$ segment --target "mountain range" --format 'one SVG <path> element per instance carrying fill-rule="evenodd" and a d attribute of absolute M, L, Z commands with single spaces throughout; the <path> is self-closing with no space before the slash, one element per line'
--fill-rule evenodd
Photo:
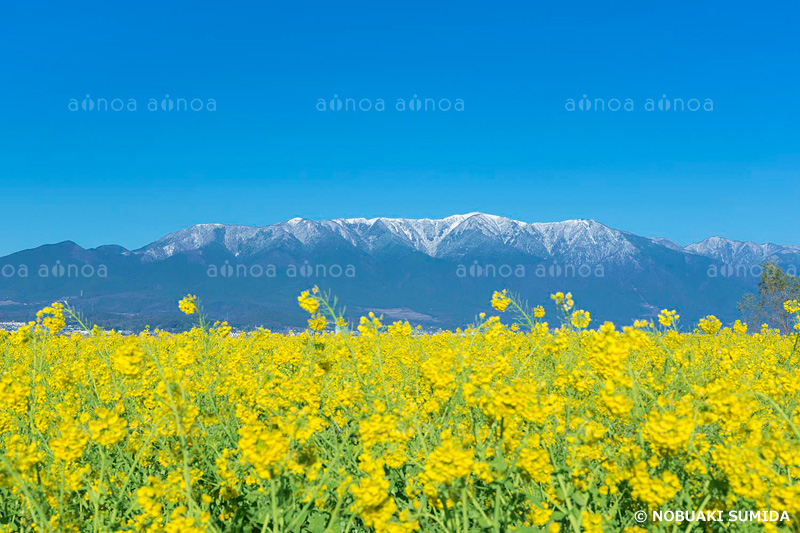
<path fill-rule="evenodd" d="M 728 322 L 738 318 L 737 304 L 743 295 L 756 289 L 762 263 L 773 260 L 794 275 L 800 263 L 800 247 L 733 241 L 715 236 L 685 247 L 667 239 L 642 237 L 586 219 L 547 223 L 528 223 L 494 215 L 472 213 L 439 219 L 355 218 L 316 221 L 298 218 L 263 227 L 203 223 L 171 233 L 135 251 L 109 244 L 88 250 L 68 241 L 19 252 L 0 258 L 0 321 L 29 320 L 43 304 L 66 299 L 98 325 L 136 330 L 148 325 L 171 329 L 187 327 L 189 319 L 177 311 L 176 300 L 190 292 L 201 297 L 206 315 L 246 329 L 258 326 L 277 328 L 302 326 L 306 317 L 296 304 L 295 295 L 314 284 L 337 295 L 353 318 L 372 310 L 390 320 L 405 319 L 434 329 L 467 325 L 481 312 L 491 312 L 488 302 L 493 290 L 506 288 L 525 297 L 532 305 L 549 303 L 550 292 L 572 291 L 578 307 L 589 310 L 595 319 L 628 324 L 635 318 L 654 317 L 662 308 L 679 309 L 685 324 L 711 313 Z"/>

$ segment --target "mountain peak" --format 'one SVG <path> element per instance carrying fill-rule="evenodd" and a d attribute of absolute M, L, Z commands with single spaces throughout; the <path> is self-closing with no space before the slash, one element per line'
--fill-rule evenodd
<path fill-rule="evenodd" d="M 207 223 L 186 227 L 133 252 L 112 245 L 85 251 L 70 241 L 15 253 L 2 263 L 5 275 L 24 265 L 69 265 L 73 274 L 44 283 L 18 276 L 0 286 L 0 300 L 22 301 L 33 297 L 51 301 L 90 293 L 101 308 L 101 300 L 114 303 L 104 311 L 129 309 L 131 293 L 174 309 L 173 295 L 190 290 L 205 294 L 209 305 L 226 303 L 225 311 L 260 321 L 267 316 L 284 317 L 270 302 L 307 288 L 313 276 L 359 308 L 381 298 L 386 309 L 403 305 L 445 321 L 464 316 L 471 317 L 486 305 L 486 292 L 503 286 L 538 298 L 556 290 L 572 290 L 601 317 L 630 319 L 665 307 L 681 309 L 684 316 L 733 309 L 740 295 L 758 281 L 757 266 L 773 259 L 788 272 L 796 272 L 800 261 L 800 247 L 733 241 L 715 235 L 685 248 L 664 238 L 646 238 L 587 219 L 532 223 L 480 212 L 470 212 L 437 219 L 421 219 L 384 217 L 317 220 L 295 217 L 285 222 L 261 227 Z M 103 264 L 115 272 L 113 279 L 75 277 L 75 270 Z M 358 275 L 358 280 L 326 273 L 338 272 L 333 268 L 349 265 Z M 252 273 L 268 264 L 277 267 L 277 280 Z M 299 265 L 300 278 L 288 275 L 288 265 Z M 718 277 L 710 268 L 732 265 L 737 268 L 721 270 Z M 209 274 L 213 265 L 221 277 Z"/>
<path fill-rule="evenodd" d="M 713 236 L 685 247 L 686 251 L 712 258 L 729 265 L 749 267 L 762 265 L 765 261 L 774 260 L 779 262 L 796 261 L 800 255 L 800 247 L 780 245 L 769 243 L 760 244 L 750 241 L 737 241 L 718 236 Z"/>
<path fill-rule="evenodd" d="M 502 216 L 479 212 L 470 212 L 438 218 L 360 217 L 315 220 L 295 217 L 282 223 L 265 226 L 226 225 L 215 223 L 198 224 L 169 234 L 137 251 L 146 261 L 158 261 L 179 253 L 199 251 L 215 243 L 236 255 L 261 252 L 277 246 L 289 246 L 307 250 L 337 242 L 368 254 L 373 254 L 398 247 L 422 253 L 431 257 L 476 257 L 501 253 L 526 255 L 538 258 L 587 263 L 612 262 L 622 264 L 635 264 L 641 251 L 635 235 L 612 228 L 592 219 L 580 218 L 554 222 L 525 222 Z M 800 255 L 800 247 L 736 241 L 714 236 L 685 247 L 663 238 L 647 239 L 653 244 L 678 252 L 703 256 L 729 264 L 760 264 L 769 259 L 788 261 Z"/>
<path fill-rule="evenodd" d="M 421 219 L 385 217 L 363 218 L 342 218 L 327 220 L 312 220 L 296 217 L 282 223 L 262 227 L 215 224 L 198 224 L 167 235 L 136 252 L 148 261 L 157 261 L 179 253 L 201 250 L 214 243 L 224 246 L 229 252 L 236 254 L 265 250 L 278 242 L 295 242 L 292 246 L 313 247 L 335 239 L 342 239 L 353 247 L 367 253 L 374 253 L 389 247 L 404 247 L 432 257 L 482 255 L 501 251 L 532 255 L 542 258 L 558 253 L 599 260 L 615 257 L 627 262 L 635 252 L 635 248 L 621 232 L 591 219 L 577 219 L 558 222 L 529 223 L 502 216 L 478 212 L 467 212 L 438 219 L 426 218 Z"/>

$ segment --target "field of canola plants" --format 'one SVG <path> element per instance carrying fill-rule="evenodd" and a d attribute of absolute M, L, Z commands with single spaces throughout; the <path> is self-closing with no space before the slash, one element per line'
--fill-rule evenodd
<path fill-rule="evenodd" d="M 654 322 L 642 321 L 621 329 L 607 322 L 591 330 L 589 313 L 575 309 L 571 294 L 553 294 L 550 310 L 526 307 L 516 296 L 496 291 L 490 303 L 500 316 L 483 316 L 468 329 L 429 334 L 404 322 L 386 326 L 373 314 L 349 326 L 333 299 L 315 290 L 300 294 L 298 304 L 310 314 L 308 329 L 300 334 L 277 334 L 263 329 L 233 336 L 227 323 L 208 323 L 194 295 L 179 301 L 179 308 L 198 322 L 192 330 L 178 335 L 155 330 L 128 337 L 94 327 L 88 335 L 59 333 L 69 321 L 83 322 L 70 306 L 56 303 L 39 312 L 36 321 L 12 333 L 0 331 L 0 531 L 330 532 L 543 531 L 797 531 L 800 514 L 800 330 L 783 333 L 765 326 L 752 333 L 742 322 L 726 329 L 714 316 L 703 319 L 692 332 L 679 333 L 677 312 L 664 310 Z M 658 510 L 702 511 L 702 516 L 725 516 L 723 522 L 652 519 Z M 789 300 L 784 307 L 800 323 L 800 303 Z"/>

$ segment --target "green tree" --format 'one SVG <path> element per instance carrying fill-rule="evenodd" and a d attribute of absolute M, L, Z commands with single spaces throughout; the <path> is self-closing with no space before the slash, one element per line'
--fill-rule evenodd
<path fill-rule="evenodd" d="M 754 324 L 766 323 L 774 327 L 778 327 L 783 331 L 790 331 L 793 326 L 791 318 L 784 308 L 784 302 L 788 300 L 800 299 L 800 278 L 788 274 L 773 261 L 763 264 L 757 294 L 746 294 L 739 305 L 739 309 L 744 315 L 747 321 Z"/>

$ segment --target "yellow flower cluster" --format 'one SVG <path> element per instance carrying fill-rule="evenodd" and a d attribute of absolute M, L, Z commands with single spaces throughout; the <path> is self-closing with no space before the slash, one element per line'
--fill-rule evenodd
<path fill-rule="evenodd" d="M 85 448 L 89 440 L 88 436 L 84 430 L 76 425 L 66 422 L 61 425 L 60 432 L 60 436 L 50 440 L 49 447 L 52 452 L 55 459 L 70 463 L 82 457 Z"/>
<path fill-rule="evenodd" d="M 315 296 L 310 295 L 309 291 L 303 291 L 299 297 L 297 298 L 299 306 L 308 312 L 309 314 L 313 315 L 318 312 L 319 306 L 319 302 Z"/>
<path fill-rule="evenodd" d="M 505 289 L 501 292 L 495 291 L 490 302 L 493 308 L 500 312 L 505 312 L 508 306 L 511 302 L 511 299 L 507 296 L 507 292 Z"/>
<path fill-rule="evenodd" d="M 799 333 L 800 333 L 800 302 L 797 300 L 790 300 L 784 302 L 784 309 L 789 315 L 793 315 L 793 318 L 795 323 L 793 329 Z"/>
<path fill-rule="evenodd" d="M 436 503 L 440 501 L 439 496 L 440 490 L 444 491 L 455 483 L 468 477 L 472 473 L 475 460 L 473 451 L 463 449 L 461 445 L 454 439 L 450 430 L 445 430 L 441 436 L 441 442 L 428 456 L 424 465 L 424 470 L 419 477 L 424 489 L 425 494 Z"/>
<path fill-rule="evenodd" d="M 572 294 L 569 291 L 565 294 L 561 292 L 556 293 L 551 295 L 551 298 L 557 307 L 565 313 L 571 310 L 574 306 L 574 302 Z"/>
<path fill-rule="evenodd" d="M 701 319 L 698 324 L 698 329 L 704 333 L 710 335 L 714 335 L 721 329 L 722 325 L 721 321 L 713 315 L 710 315 L 706 317 Z"/>
<path fill-rule="evenodd" d="M 88 334 L 64 333 L 67 317 L 74 316 L 68 306 L 50 305 L 28 326 L 0 335 L 0 531 L 144 531 L 148 532 L 297 531 L 369 531 L 392 533 L 419 531 L 657 531 L 663 524 L 636 524 L 633 513 L 642 509 L 774 509 L 796 517 L 800 511 L 800 337 L 763 326 L 750 333 L 742 321 L 727 327 L 708 316 L 690 333 L 677 330 L 678 312 L 666 310 L 628 328 L 606 323 L 589 330 L 590 313 L 575 309 L 572 294 L 553 294 L 559 328 L 543 323 L 544 307 L 528 308 L 507 292 L 495 292 L 490 305 L 497 311 L 509 310 L 518 323 L 506 324 L 495 315 L 465 329 L 428 334 L 404 321 L 386 325 L 374 313 L 350 323 L 322 293 L 307 290 L 297 302 L 311 317 L 303 333 L 281 334 L 262 329 L 233 335 L 225 322 L 205 327 L 197 298 L 188 295 L 178 306 L 198 318 L 199 326 L 180 334 L 148 330 L 129 336 L 94 328 Z M 800 304 L 790 300 L 783 307 L 792 317 L 800 314 Z M 762 524 L 768 530 L 792 529 L 793 523 Z"/>
<path fill-rule="evenodd" d="M 547 450 L 540 446 L 538 436 L 534 436 L 531 440 L 531 445 L 524 447 L 520 452 L 517 460 L 517 464 L 530 480 L 537 483 L 547 484 L 551 482 L 551 477 L 554 472 L 554 468 Z"/>
<path fill-rule="evenodd" d="M 124 409 L 121 403 L 116 412 L 102 407 L 96 410 L 97 419 L 89 422 L 88 427 L 94 441 L 103 446 L 109 447 L 123 440 L 126 434 L 126 430 L 127 422 L 119 416 Z"/>
<path fill-rule="evenodd" d="M 589 312 L 582 310 L 575 310 L 572 315 L 571 322 L 573 326 L 579 329 L 583 329 L 588 327 L 591 321 L 591 317 Z"/>
<path fill-rule="evenodd" d="M 63 304 L 57 302 L 38 311 L 36 315 L 37 317 L 37 322 L 47 329 L 51 334 L 55 334 L 62 330 L 66 325 L 66 321 L 64 315 L 64 308 Z"/>
<path fill-rule="evenodd" d="M 311 317 L 308 321 L 308 327 L 314 331 L 321 331 L 325 329 L 327 325 L 327 321 L 324 315 L 317 313 Z"/>
<path fill-rule="evenodd" d="M 196 296 L 190 294 L 180 300 L 178 304 L 180 311 L 188 315 L 194 314 L 197 310 L 196 300 Z"/>
<path fill-rule="evenodd" d="M 112 364 L 116 371 L 124 376 L 131 377 L 138 375 L 141 370 L 140 366 L 143 360 L 144 355 L 140 347 L 132 343 L 127 343 L 117 349 L 111 359 Z"/>
<path fill-rule="evenodd" d="M 675 325 L 679 321 L 680 317 L 675 310 L 669 310 L 665 309 L 661 311 L 658 317 L 658 320 L 661 325 L 665 327 L 669 327 Z"/>
<path fill-rule="evenodd" d="M 681 491 L 681 484 L 679 479 L 676 475 L 669 471 L 665 471 L 660 478 L 651 476 L 647 469 L 647 465 L 642 462 L 635 467 L 633 475 L 629 481 L 632 488 L 632 495 L 642 502 L 653 508 L 657 508 L 672 500 Z"/>

